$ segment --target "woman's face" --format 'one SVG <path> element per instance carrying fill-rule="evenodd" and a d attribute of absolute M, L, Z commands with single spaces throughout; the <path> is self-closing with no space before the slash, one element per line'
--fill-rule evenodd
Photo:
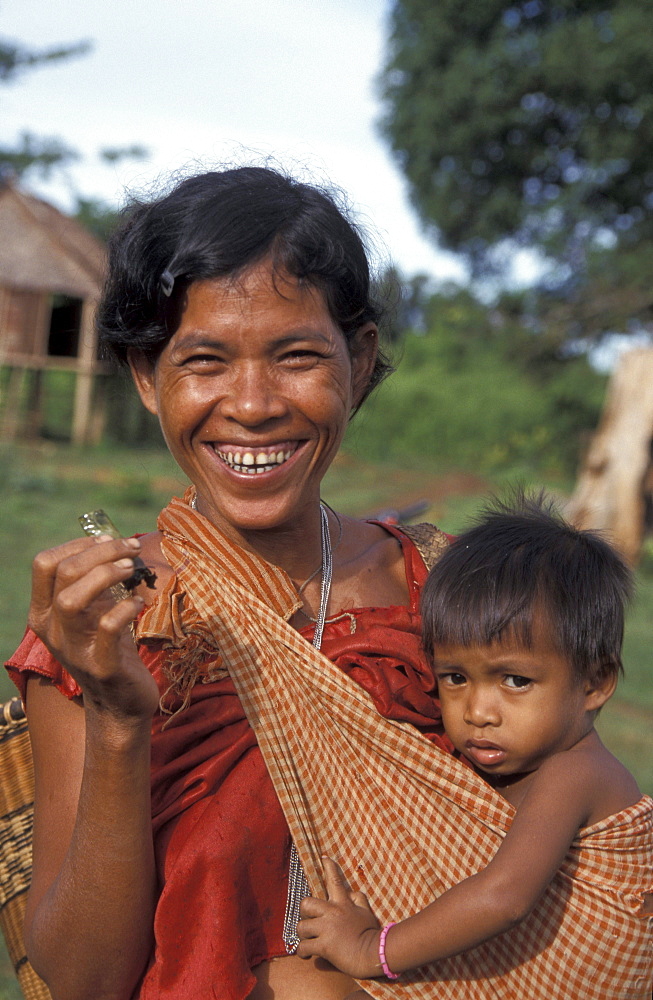
<path fill-rule="evenodd" d="M 167 445 L 181 468 L 197 487 L 198 510 L 229 534 L 301 525 L 302 516 L 315 517 L 322 478 L 338 450 L 350 413 L 365 389 L 375 357 L 376 327 L 370 323 L 357 332 L 350 351 L 343 335 L 329 314 L 321 292 L 309 286 L 302 287 L 291 277 L 277 276 L 274 284 L 270 267 L 266 262 L 247 271 L 240 279 L 209 279 L 191 284 L 179 327 L 153 366 L 137 351 L 130 358 L 137 387 L 147 408 L 158 416 Z"/>

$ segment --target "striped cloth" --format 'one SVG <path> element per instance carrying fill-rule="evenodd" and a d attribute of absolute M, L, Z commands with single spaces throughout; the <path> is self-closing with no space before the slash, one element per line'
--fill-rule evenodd
<path fill-rule="evenodd" d="M 367 694 L 301 637 L 287 622 L 298 604 L 294 586 L 283 571 L 234 546 L 215 527 L 180 500 L 174 500 L 159 516 L 163 550 L 185 592 L 175 629 L 166 620 L 166 601 L 159 602 L 142 619 L 138 637 L 176 633 L 173 644 L 182 644 L 187 622 L 201 623 L 207 641 L 219 650 L 223 668 L 229 671 L 256 736 L 314 894 L 324 895 L 320 858 L 324 853 L 337 859 L 353 888 L 364 890 L 381 922 L 399 920 L 421 909 L 444 890 L 488 865 L 510 824 L 515 809 L 468 768 L 432 745 L 410 726 L 378 717 Z M 650 919 L 639 915 L 644 893 L 653 891 L 653 801 L 645 796 L 638 804 L 581 832 L 548 890 L 531 914 L 512 930 L 468 952 L 402 975 L 399 981 L 367 980 L 362 985 L 375 998 L 562 1000 L 650 1000 L 653 977 Z"/>

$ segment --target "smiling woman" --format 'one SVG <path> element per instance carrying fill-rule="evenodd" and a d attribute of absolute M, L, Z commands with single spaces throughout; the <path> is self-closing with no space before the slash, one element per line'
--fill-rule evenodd
<path fill-rule="evenodd" d="M 25 927 L 29 958 L 57 1000 L 185 1000 L 213 996 L 234 1000 L 341 1000 L 357 989 L 356 982 L 321 960 L 301 960 L 294 953 L 299 902 L 307 890 L 302 864 L 315 885 L 320 876 L 297 821 L 298 778 L 280 763 L 269 736 L 296 742 L 297 720 L 279 707 L 285 696 L 262 706 L 245 691 L 282 663 L 317 665 L 326 676 L 332 672 L 346 702 L 364 688 L 369 717 L 405 723 L 448 752 L 432 672 L 420 646 L 419 594 L 429 563 L 448 541 L 431 525 L 405 530 L 341 516 L 320 501 L 320 484 L 340 445 L 348 420 L 390 368 L 377 347 L 378 308 L 371 297 L 369 269 L 361 236 L 330 195 L 266 168 L 244 168 L 190 177 L 155 202 L 134 205 L 110 245 L 108 282 L 97 319 L 103 344 L 132 374 L 144 405 L 158 416 L 169 450 L 194 485 L 161 512 L 156 531 L 136 539 L 77 540 L 39 555 L 35 561 L 30 629 L 9 667 L 26 701 L 36 772 L 34 869 Z M 129 578 L 137 554 L 156 572 L 156 591 L 140 587 L 114 605 L 109 589 Z M 330 836 L 338 830 L 336 806 L 329 800 L 315 831 Z"/>
<path fill-rule="evenodd" d="M 276 278 L 271 261 L 265 259 L 238 278 L 205 279 L 190 286 L 179 327 L 153 364 L 146 352 L 130 351 L 129 358 L 137 387 L 147 408 L 159 416 L 164 437 L 175 459 L 198 490 L 198 510 L 236 541 L 243 541 L 237 526 L 247 531 L 293 523 L 293 530 L 304 532 L 297 519 L 303 515 L 312 521 L 319 506 L 320 484 L 339 447 L 349 416 L 368 384 L 375 358 L 376 326 L 371 321 L 362 325 L 347 343 L 328 311 L 322 293 L 283 273 Z"/>

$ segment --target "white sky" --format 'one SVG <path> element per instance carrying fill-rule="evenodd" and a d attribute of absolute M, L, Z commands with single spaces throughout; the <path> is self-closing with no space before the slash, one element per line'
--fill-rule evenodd
<path fill-rule="evenodd" d="M 121 203 L 126 189 L 146 189 L 170 171 L 195 165 L 200 169 L 222 162 L 272 156 L 285 166 L 307 172 L 316 180 L 329 180 L 346 191 L 360 220 L 376 233 L 384 260 L 390 257 L 407 276 L 422 271 L 438 279 L 464 277 L 456 259 L 440 253 L 425 238 L 406 196 L 404 183 L 376 126 L 381 110 L 374 81 L 384 60 L 388 0 L 67 0 L 0 0 L 0 34 L 38 49 L 88 38 L 95 44 L 90 55 L 28 72 L 0 90 L 0 135 L 10 141 L 23 130 L 60 137 L 88 157 L 70 173 L 81 194 Z M 142 144 L 150 150 L 150 159 L 111 167 L 95 165 L 94 154 L 100 147 Z M 44 185 L 31 179 L 30 187 L 67 209 L 65 186 Z"/>

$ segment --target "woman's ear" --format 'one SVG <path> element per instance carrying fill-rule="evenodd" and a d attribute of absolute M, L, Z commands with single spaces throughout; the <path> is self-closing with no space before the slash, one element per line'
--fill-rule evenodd
<path fill-rule="evenodd" d="M 585 711 L 598 711 L 610 698 L 614 693 L 618 680 L 616 671 L 611 670 L 600 675 L 598 679 L 593 680 L 587 684 L 586 690 Z"/>
<path fill-rule="evenodd" d="M 154 415 L 158 415 L 158 410 L 155 385 L 155 364 L 142 350 L 134 349 L 128 349 L 127 358 L 133 380 L 142 402 L 146 409 Z"/>
<path fill-rule="evenodd" d="M 349 342 L 349 346 L 352 368 L 352 410 L 356 409 L 364 397 L 374 370 L 378 348 L 378 329 L 375 323 L 369 322 L 360 327 Z"/>

